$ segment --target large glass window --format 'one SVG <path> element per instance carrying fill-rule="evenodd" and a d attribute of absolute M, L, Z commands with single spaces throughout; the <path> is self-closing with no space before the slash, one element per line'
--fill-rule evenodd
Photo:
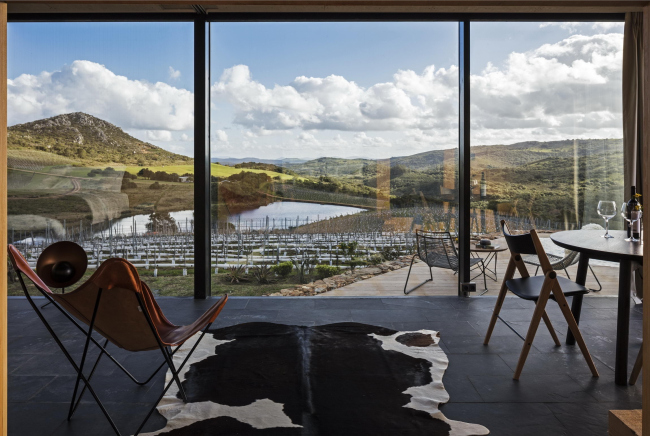
<path fill-rule="evenodd" d="M 535 228 L 550 231 L 579 228 L 604 224 L 596 212 L 598 200 L 615 200 L 619 205 L 624 200 L 621 91 L 623 23 L 589 22 L 519 23 L 483 23 L 472 23 L 471 52 L 471 127 L 472 226 L 473 233 L 482 234 L 497 231 L 499 219 L 505 219 L 516 228 Z M 613 228 L 621 228 L 620 218 L 612 221 Z"/>
<path fill-rule="evenodd" d="M 376 265 L 413 252 L 415 229 L 446 230 L 456 233 L 458 137 L 458 23 L 214 23 L 211 28 L 211 61 L 212 242 L 213 292 L 241 295 L 272 294 L 352 269 Z M 317 292 L 329 291 L 328 295 L 346 295 L 321 282 Z M 449 274 L 451 293 L 457 292 L 457 281 L 451 270 L 440 270 Z M 414 282 L 420 272 L 428 277 L 428 269 L 418 270 Z"/>
<path fill-rule="evenodd" d="M 110 257 L 123 257 L 131 261 L 155 293 L 192 295 L 193 241 L 193 23 L 95 23 L 10 23 L 8 30 L 8 177 L 9 239 L 27 258 L 33 266 L 42 250 L 57 240 L 71 240 L 81 244 L 89 255 L 89 268 L 86 277 L 104 260 Z M 9 276 L 9 293 L 14 296 L 22 291 L 14 275 Z"/>

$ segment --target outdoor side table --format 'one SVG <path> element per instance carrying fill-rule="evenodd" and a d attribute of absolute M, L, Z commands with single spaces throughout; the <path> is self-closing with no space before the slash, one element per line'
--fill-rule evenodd
<path fill-rule="evenodd" d="M 494 281 L 498 281 L 497 272 L 497 267 L 498 253 L 503 252 L 507 250 L 507 246 L 495 246 L 491 248 L 479 248 L 473 245 L 470 249 L 470 253 L 475 253 L 476 256 L 479 256 L 478 253 L 487 253 L 487 256 L 483 260 L 485 267 L 484 273 L 486 276 Z M 494 264 L 492 268 L 490 266 L 491 262 Z M 475 277 L 471 280 L 481 275 L 480 274 Z"/>

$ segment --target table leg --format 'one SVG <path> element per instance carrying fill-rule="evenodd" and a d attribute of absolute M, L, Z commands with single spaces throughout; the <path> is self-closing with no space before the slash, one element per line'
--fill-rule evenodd
<path fill-rule="evenodd" d="M 586 282 L 586 278 L 589 264 L 589 257 L 582 253 L 581 252 L 575 282 L 580 285 L 584 286 Z M 572 305 L 571 309 L 577 324 L 579 325 L 583 296 L 581 295 L 572 297 Z M 575 339 L 569 328 L 567 332 L 566 345 L 575 345 Z"/>
<path fill-rule="evenodd" d="M 631 275 L 632 273 L 631 262 L 627 260 L 620 261 L 619 286 L 617 324 L 616 354 L 615 369 L 615 384 L 626 386 L 627 382 L 628 348 L 629 338 L 630 297 L 631 299 Z"/>

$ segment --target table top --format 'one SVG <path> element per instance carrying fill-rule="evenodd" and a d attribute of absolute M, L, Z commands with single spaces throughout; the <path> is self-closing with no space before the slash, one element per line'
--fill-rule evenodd
<path fill-rule="evenodd" d="M 472 245 L 470 249 L 471 252 L 502 252 L 507 250 L 507 246 L 503 245 L 497 247 L 489 248 L 479 248 L 474 245 Z"/>
<path fill-rule="evenodd" d="M 621 260 L 628 260 L 641 262 L 643 257 L 643 244 L 640 242 L 629 242 L 624 240 L 626 237 L 626 232 L 621 230 L 616 230 L 608 232 L 615 238 L 607 239 L 603 238 L 604 230 L 574 230 L 572 231 L 564 231 L 551 234 L 550 238 L 553 242 L 561 247 L 578 252 L 583 253 L 590 258 L 617 262 Z"/>

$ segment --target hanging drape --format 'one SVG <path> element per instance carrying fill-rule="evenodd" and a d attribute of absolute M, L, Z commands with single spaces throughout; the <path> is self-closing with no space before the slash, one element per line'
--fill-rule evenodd
<path fill-rule="evenodd" d="M 630 194 L 630 187 L 635 185 L 638 193 L 642 193 L 643 167 L 642 151 L 643 133 L 643 76 L 644 72 L 643 57 L 643 12 L 627 12 L 625 19 L 623 58 L 623 132 L 624 154 L 624 198 L 620 201 L 628 201 Z"/>

